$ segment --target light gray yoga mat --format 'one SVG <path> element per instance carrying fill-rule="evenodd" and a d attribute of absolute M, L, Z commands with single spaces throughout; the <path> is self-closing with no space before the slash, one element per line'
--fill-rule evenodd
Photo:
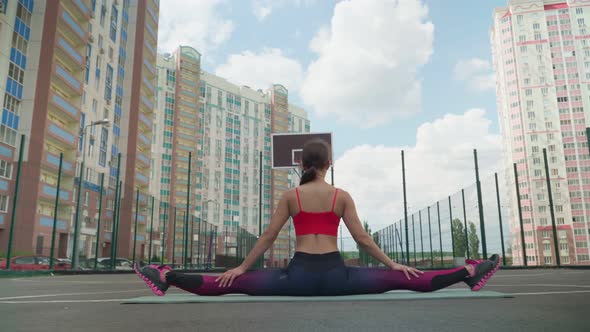
<path fill-rule="evenodd" d="M 474 298 L 478 299 L 493 298 L 509 298 L 513 295 L 492 291 L 484 291 L 474 292 L 469 290 L 457 289 L 441 290 L 434 292 L 423 293 L 408 291 L 395 291 L 379 294 L 336 296 L 252 296 L 237 294 L 231 294 L 219 296 L 202 296 L 190 294 L 172 294 L 164 296 L 147 296 L 127 299 L 120 302 L 123 304 L 155 304 L 178 303 L 233 303 L 256 302 L 343 302 L 376 301 L 413 300 L 450 299 L 457 299 Z"/>

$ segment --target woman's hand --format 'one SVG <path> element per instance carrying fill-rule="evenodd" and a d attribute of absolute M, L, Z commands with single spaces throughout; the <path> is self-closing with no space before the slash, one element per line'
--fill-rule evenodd
<path fill-rule="evenodd" d="M 404 273 L 409 281 L 410 279 L 410 274 L 416 277 L 417 278 L 419 278 L 419 274 L 424 274 L 424 272 L 414 268 L 406 266 L 401 264 L 395 263 L 392 269 L 395 270 L 404 272 Z"/>
<path fill-rule="evenodd" d="M 227 271 L 220 276 L 214 281 L 219 282 L 219 287 L 230 287 L 235 279 L 246 272 L 246 271 L 243 267 L 239 266 L 235 268 Z"/>

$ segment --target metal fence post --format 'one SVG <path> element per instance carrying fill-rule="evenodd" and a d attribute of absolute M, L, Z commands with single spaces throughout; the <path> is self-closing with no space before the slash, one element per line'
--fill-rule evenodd
<path fill-rule="evenodd" d="M 133 250 L 132 257 L 133 263 L 135 266 L 136 258 L 136 251 L 137 231 L 138 222 L 139 202 L 139 197 L 140 193 L 138 187 L 136 190 L 136 202 L 134 224 L 134 231 L 133 246 Z"/>
<path fill-rule="evenodd" d="M 408 224 L 407 205 L 406 185 L 405 172 L 405 161 L 404 152 L 402 149 L 401 153 L 402 165 L 402 171 L 403 189 L 404 211 L 405 233 L 406 242 L 406 246 L 407 264 L 409 265 L 410 261 L 409 250 L 409 240 L 408 242 L 409 236 Z"/>
<path fill-rule="evenodd" d="M 452 247 L 452 253 L 453 261 L 454 263 L 455 251 L 455 241 L 453 231 L 453 218 L 452 209 L 451 196 L 448 196 L 449 209 L 450 223 L 451 228 L 450 229 L 451 233 Z"/>
<path fill-rule="evenodd" d="M 95 252 L 94 267 L 95 271 L 97 269 L 99 248 L 100 238 L 101 227 L 102 211 L 103 200 L 104 186 L 104 178 L 105 174 L 101 172 L 100 184 L 100 188 L 98 214 L 97 233 L 96 238 L 97 236 L 95 247 Z"/>
<path fill-rule="evenodd" d="M 470 257 L 469 243 L 468 234 L 468 227 L 466 213 L 465 196 L 464 189 L 461 189 L 462 196 L 463 212 L 464 220 L 464 224 L 465 242 L 467 259 L 471 258 Z"/>
<path fill-rule="evenodd" d="M 148 264 L 151 264 L 152 258 L 152 248 L 153 230 L 154 208 L 155 200 L 154 196 L 151 196 L 151 218 L 150 225 L 149 240 L 148 259 Z"/>
<path fill-rule="evenodd" d="M 14 233 L 15 224 L 16 216 L 16 211 L 18 198 L 20 179 L 22 164 L 23 153 L 25 141 L 25 136 L 24 133 L 21 137 L 21 142 L 19 148 L 19 153 L 15 183 L 15 187 L 14 191 L 12 208 L 11 223 L 9 235 L 6 263 L 6 269 L 10 270 L 11 261 L 12 253 L 12 248 Z"/>
<path fill-rule="evenodd" d="M 484 217 L 483 204 L 481 188 L 481 184 L 479 178 L 478 160 L 477 155 L 477 151 L 478 150 L 474 149 L 474 157 L 476 176 L 476 183 L 478 199 L 479 212 L 480 222 L 480 227 L 483 258 L 487 260 L 487 248 L 486 241 L 485 226 Z"/>
<path fill-rule="evenodd" d="M 437 212 L 438 220 L 439 234 L 440 248 L 441 262 L 441 266 L 444 266 L 443 250 L 442 245 L 442 232 L 441 227 L 440 212 L 439 201 L 437 201 Z"/>
<path fill-rule="evenodd" d="M 502 255 L 503 265 L 506 265 L 505 244 L 504 245 L 503 231 L 502 218 L 502 214 L 500 198 L 498 180 L 498 173 L 495 173 L 495 181 L 496 191 L 498 210 L 499 221 L 500 231 L 501 243 Z"/>
<path fill-rule="evenodd" d="M 58 172 L 57 186 L 55 203 L 54 208 L 54 214 L 52 232 L 51 249 L 50 253 L 50 257 L 49 270 L 53 270 L 54 260 L 54 252 L 55 244 L 56 230 L 58 215 L 59 201 L 60 197 L 61 183 L 62 169 L 63 157 L 63 153 L 60 153 Z"/>
<path fill-rule="evenodd" d="M 561 265 L 560 253 L 558 241 L 557 236 L 557 231 L 555 219 L 554 208 L 551 185 L 546 148 L 543 148 L 543 154 L 545 166 L 546 181 L 548 190 L 549 206 L 552 224 L 554 244 L 555 248 L 556 260 L 557 266 L 560 267 Z"/>
<path fill-rule="evenodd" d="M 520 225 L 521 243 L 523 260 L 524 266 L 528 266 L 528 260 L 526 254 L 526 247 L 523 222 L 522 214 L 522 210 L 520 194 L 518 178 L 517 164 L 513 162 L 513 167 L 515 179 L 516 192 L 518 205 L 518 212 Z"/>

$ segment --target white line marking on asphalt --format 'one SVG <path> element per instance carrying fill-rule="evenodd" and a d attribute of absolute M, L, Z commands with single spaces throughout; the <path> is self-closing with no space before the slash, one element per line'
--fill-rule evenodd
<path fill-rule="evenodd" d="M 13 279 L 9 279 L 12 281 L 25 282 L 46 283 L 57 283 L 78 284 L 130 284 L 137 283 L 136 281 L 120 282 L 98 281 L 80 281 L 58 280 L 36 279 L 22 279 L 17 278 Z"/>
<path fill-rule="evenodd" d="M 144 289 L 140 289 L 142 290 L 136 290 L 114 291 L 107 292 L 77 293 L 52 294 L 48 294 L 34 295 L 24 296 L 8 297 L 0 298 L 0 300 L 4 300 L 25 299 L 31 298 L 50 297 L 68 296 L 87 295 L 107 294 L 120 293 L 139 292 L 143 292 L 146 290 Z"/>
<path fill-rule="evenodd" d="M 126 299 L 101 299 L 99 300 L 56 300 L 34 301 L 0 301 L 0 304 L 38 304 L 59 303 L 89 303 L 112 302 L 120 302 Z"/>
<path fill-rule="evenodd" d="M 568 291 L 548 292 L 541 292 L 521 293 L 510 293 L 510 295 L 544 295 L 563 294 L 583 293 L 590 293 L 590 290 L 585 290 L 581 291 Z"/>
<path fill-rule="evenodd" d="M 525 277 L 538 276 L 547 275 L 550 273 L 542 273 L 538 274 L 534 274 L 518 275 L 495 275 L 494 278 L 509 277 Z"/>
<path fill-rule="evenodd" d="M 503 287 L 501 286 L 512 287 L 540 287 L 538 286 L 545 287 L 563 287 L 584 288 L 590 288 L 590 285 L 569 285 L 549 284 L 490 284 L 486 286 L 498 286 Z"/>

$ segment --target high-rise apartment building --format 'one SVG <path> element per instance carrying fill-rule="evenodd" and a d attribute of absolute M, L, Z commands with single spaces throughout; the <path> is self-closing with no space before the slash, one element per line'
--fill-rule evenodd
<path fill-rule="evenodd" d="M 281 112 L 280 126 L 275 127 L 274 132 L 309 131 L 309 121 L 304 110 L 288 104 L 286 88 L 276 85 L 267 92 L 233 84 L 225 79 L 203 71 L 189 72 L 180 69 L 178 65 L 190 58 L 201 60 L 198 51 L 182 45 L 175 53 L 158 56 L 158 76 L 156 118 L 152 156 L 154 167 L 152 173 L 151 194 L 177 208 L 186 206 L 186 181 L 177 181 L 179 168 L 172 165 L 175 154 L 171 149 L 179 149 L 183 146 L 194 148 L 193 158 L 191 195 L 196 195 L 190 201 L 190 214 L 198 220 L 189 227 L 196 227 L 201 220 L 217 226 L 218 250 L 221 254 L 234 255 L 237 241 L 235 232 L 239 226 L 253 234 L 259 234 L 259 220 L 263 223 L 263 231 L 270 220 L 272 209 L 271 192 L 274 184 L 277 196 L 283 190 L 290 188 L 289 172 L 285 172 L 282 187 L 278 187 L 273 178 L 270 167 L 272 122 L 273 112 Z M 289 229 L 287 225 L 273 249 L 267 255 L 267 266 L 284 265 L 280 259 L 288 258 L 289 240 Z M 186 110 L 180 108 L 179 94 L 193 97 L 192 92 L 178 86 L 179 80 L 199 81 L 197 106 L 190 104 Z M 259 152 L 263 153 L 263 201 L 262 216 L 259 215 Z M 182 261 L 182 229 L 185 221 L 177 221 L 176 261 Z M 170 198 L 170 192 L 183 192 L 176 200 Z M 274 90 L 283 94 L 273 102 Z M 196 125 L 190 125 L 189 120 L 195 115 Z M 178 145 L 178 139 L 185 140 L 187 144 Z M 169 257 L 173 250 L 166 250 Z M 195 256 L 197 262 L 204 261 Z"/>
<path fill-rule="evenodd" d="M 512 189 L 511 200 L 513 214 L 511 218 L 512 254 L 516 264 L 523 263 L 523 244 L 521 239 L 518 203 L 521 207 L 526 257 L 529 265 L 555 264 L 558 256 L 562 264 L 588 264 L 590 260 L 588 253 L 590 216 L 590 158 L 586 128 L 590 126 L 590 27 L 590 5 L 587 1 L 571 0 L 509 0 L 507 7 L 497 8 L 493 14 L 494 25 L 490 31 L 497 85 L 497 105 L 503 139 L 507 187 L 515 189 L 514 163 L 517 169 L 520 198 Z M 557 249 L 554 243 L 551 210 L 543 150 L 547 150 L 547 165 L 551 187 L 554 217 L 557 231 Z"/>
<path fill-rule="evenodd" d="M 78 194 L 80 164 L 85 151 L 85 164 L 80 195 L 80 231 L 79 246 L 82 256 L 93 256 L 95 249 L 101 174 L 104 174 L 104 193 L 99 256 L 109 256 L 114 218 L 119 219 L 119 253 L 126 257 L 131 255 L 132 204 L 135 188 L 147 189 L 148 183 L 155 76 L 155 65 L 159 0 L 51 0 L 47 1 L 19 0 L 6 2 L 5 13 L 0 13 L 0 94 L 3 100 L 3 120 L 0 126 L 0 169 L 0 210 L 6 213 L 0 226 L 0 242 L 7 243 L 7 230 L 14 189 L 16 162 L 21 134 L 25 136 L 24 154 L 20 184 L 21 194 L 16 204 L 15 251 L 49 254 L 57 188 L 59 157 L 63 153 L 63 166 L 57 222 L 56 256 L 65 257 L 71 255 Z M 114 204 L 118 180 L 124 184 L 120 191 L 122 202 L 120 208 Z M 110 125 L 91 125 L 107 118 Z M 121 172 L 117 174 L 118 156 L 121 152 Z M 145 240 L 145 236 L 137 234 L 138 241 Z M 145 221 L 138 231 L 145 232 Z"/>

